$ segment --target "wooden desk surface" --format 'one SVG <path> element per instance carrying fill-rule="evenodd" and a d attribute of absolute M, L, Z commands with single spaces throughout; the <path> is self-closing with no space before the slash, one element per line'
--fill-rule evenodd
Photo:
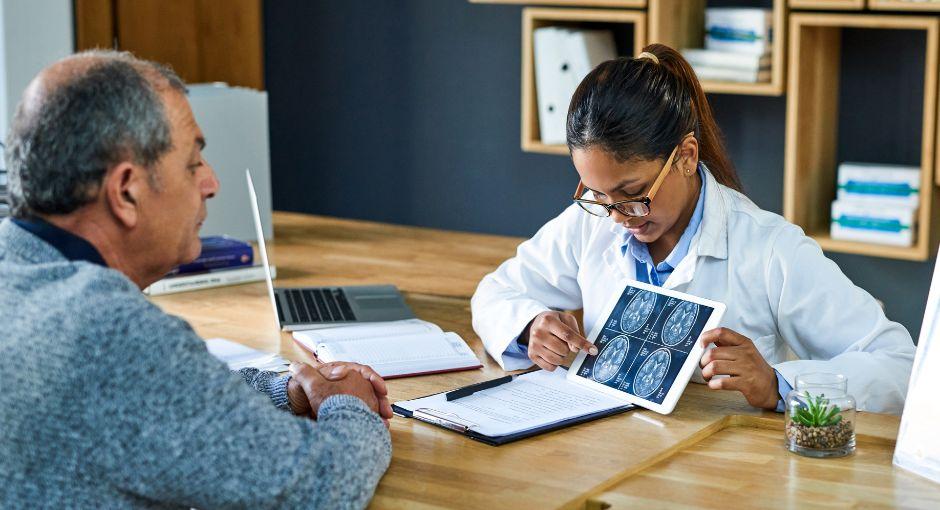
<path fill-rule="evenodd" d="M 751 409 L 739 394 L 713 391 L 691 383 L 675 411 L 666 417 L 643 409 L 573 427 L 499 447 L 490 447 L 445 430 L 405 418 L 392 419 L 393 460 L 376 493 L 372 508 L 593 508 L 632 506 L 728 506 L 731 488 L 747 487 L 766 498 L 735 499 L 733 506 L 783 507 L 802 506 L 889 506 L 940 507 L 940 487 L 889 464 L 899 422 L 896 416 L 859 413 L 859 455 L 839 460 L 802 459 L 783 450 L 783 415 Z M 393 283 L 401 289 L 417 315 L 463 337 L 486 366 L 482 370 L 393 380 L 388 382 L 393 401 L 416 397 L 503 375 L 501 369 L 488 357 L 470 325 L 469 298 L 480 278 L 512 254 L 520 239 L 431 230 L 275 212 L 276 244 L 269 250 L 278 268 L 278 286 Z M 286 358 L 309 360 L 305 352 L 295 346 L 289 334 L 277 331 L 265 287 L 260 283 L 152 298 L 162 309 L 186 318 L 204 338 L 225 337 L 263 350 L 279 350 Z M 726 476 L 710 469 L 722 460 Z"/>

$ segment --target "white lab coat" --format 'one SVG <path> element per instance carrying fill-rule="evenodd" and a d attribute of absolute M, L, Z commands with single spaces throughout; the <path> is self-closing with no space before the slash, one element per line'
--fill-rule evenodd
<path fill-rule="evenodd" d="M 802 230 L 775 214 L 760 209 L 744 195 L 720 185 L 707 170 L 703 220 L 686 256 L 662 286 L 725 303 L 728 308 L 720 324 L 752 339 L 764 358 L 793 386 L 797 374 L 812 372 L 832 372 L 847 375 L 850 393 L 856 398 L 859 410 L 901 413 L 913 360 L 914 347 L 910 333 L 899 324 L 888 320 L 876 300 L 869 293 L 854 285 Z M 589 215 L 573 204 L 518 247 L 517 254 L 481 281 L 472 299 L 473 326 L 491 356 L 506 370 L 528 368 L 532 362 L 502 355 L 535 316 L 546 310 L 584 310 L 584 327 L 591 332 L 606 301 L 630 279 L 635 279 L 635 260 L 621 253 L 625 229 L 612 220 Z M 692 379 L 704 383 L 699 368 Z M 788 361 L 788 347 L 797 359 Z"/>

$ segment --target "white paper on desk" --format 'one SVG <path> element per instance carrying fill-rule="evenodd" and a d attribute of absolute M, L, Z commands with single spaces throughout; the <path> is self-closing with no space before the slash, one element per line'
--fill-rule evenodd
<path fill-rule="evenodd" d="M 457 422 L 471 425 L 470 429 L 484 435 L 495 437 L 518 433 L 593 413 L 610 410 L 627 405 L 625 401 L 573 383 L 566 379 L 567 372 L 561 367 L 552 372 L 541 370 L 521 375 L 509 383 L 475 393 L 448 403 L 444 393 L 395 403 L 400 407 L 413 412 L 420 409 L 432 410 L 437 415 L 454 417 Z"/>
<path fill-rule="evenodd" d="M 243 368 L 256 368 L 260 370 L 280 372 L 287 370 L 289 362 L 275 353 L 260 351 L 226 339 L 218 338 L 205 340 L 207 349 L 213 356 L 227 364 L 230 370 L 239 370 Z"/>
<path fill-rule="evenodd" d="M 347 325 L 338 325 L 324 329 L 297 331 L 293 332 L 293 337 L 309 349 L 314 350 L 317 344 L 330 341 L 341 341 L 406 335 L 437 332 L 442 332 L 441 328 L 432 323 L 418 319 L 408 319 L 398 321 L 376 322 Z"/>

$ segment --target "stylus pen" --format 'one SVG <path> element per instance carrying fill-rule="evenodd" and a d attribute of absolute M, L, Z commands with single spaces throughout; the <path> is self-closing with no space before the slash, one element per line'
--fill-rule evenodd
<path fill-rule="evenodd" d="M 471 395 L 476 392 L 495 387 L 511 382 L 516 376 L 514 375 L 509 375 L 495 379 L 474 384 L 445 393 L 446 401 L 451 401 Z"/>

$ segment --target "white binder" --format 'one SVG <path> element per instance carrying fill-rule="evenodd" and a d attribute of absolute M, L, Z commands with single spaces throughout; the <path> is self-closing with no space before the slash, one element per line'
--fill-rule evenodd
<path fill-rule="evenodd" d="M 566 140 L 566 122 L 569 104 L 574 91 L 583 79 L 592 69 L 605 60 L 616 58 L 616 51 L 612 32 L 604 30 L 573 30 L 556 27 L 544 27 L 535 30 L 533 35 L 536 90 L 541 141 L 546 144 L 564 144 Z"/>

